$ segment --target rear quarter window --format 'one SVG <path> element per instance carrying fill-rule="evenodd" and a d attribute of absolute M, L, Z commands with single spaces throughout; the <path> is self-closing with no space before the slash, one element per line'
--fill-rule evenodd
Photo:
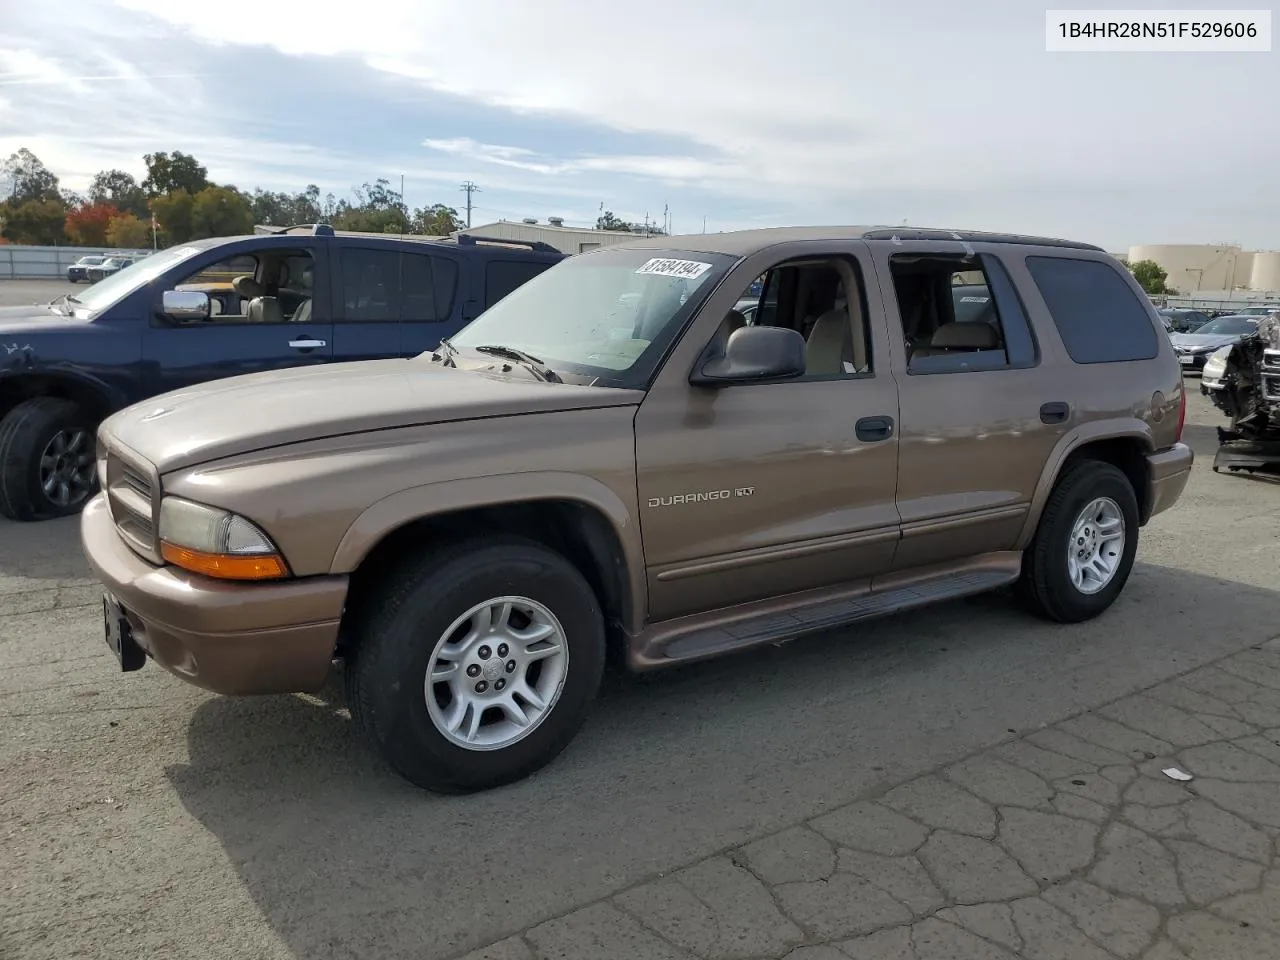
<path fill-rule="evenodd" d="M 1028 256 L 1026 265 L 1046 304 L 1070 358 L 1077 364 L 1110 363 L 1152 359 L 1157 356 L 1159 347 L 1156 330 L 1143 304 L 1117 268 L 1103 261 L 1053 256 Z"/>

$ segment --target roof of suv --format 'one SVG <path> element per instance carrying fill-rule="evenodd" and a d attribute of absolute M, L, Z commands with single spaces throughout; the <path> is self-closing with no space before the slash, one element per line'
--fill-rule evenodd
<path fill-rule="evenodd" d="M 931 228 L 876 226 L 827 226 L 823 227 L 777 227 L 709 234 L 696 234 L 677 236 L 642 237 L 603 249 L 629 248 L 634 249 L 679 249 L 742 256 L 773 245 L 788 242 L 857 239 L 870 240 L 927 240 L 1017 244 L 1071 248 L 1105 253 L 1104 248 L 1090 244 L 1059 239 L 980 231 Z"/>

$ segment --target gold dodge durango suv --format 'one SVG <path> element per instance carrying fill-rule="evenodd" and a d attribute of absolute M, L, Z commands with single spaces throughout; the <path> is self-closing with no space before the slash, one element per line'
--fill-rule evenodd
<path fill-rule="evenodd" d="M 514 781 L 550 762 L 575 735 L 593 702 L 610 649 L 637 671 L 704 658 L 1011 584 L 1034 613 L 1061 622 L 1085 621 L 1109 608 L 1130 575 L 1141 526 L 1180 497 L 1193 461 L 1181 438 L 1186 400 L 1179 364 L 1151 304 L 1125 269 L 1098 247 L 1059 240 L 947 230 L 821 227 L 640 239 L 566 259 L 505 297 L 430 354 L 234 377 L 160 396 L 114 414 L 99 429 L 100 493 L 81 515 L 83 548 L 103 584 L 106 637 L 126 671 L 152 660 L 188 682 L 229 695 L 315 691 L 340 664 L 352 715 L 395 771 L 424 788 L 465 792 Z M 735 307 L 762 277 L 750 323 Z"/>

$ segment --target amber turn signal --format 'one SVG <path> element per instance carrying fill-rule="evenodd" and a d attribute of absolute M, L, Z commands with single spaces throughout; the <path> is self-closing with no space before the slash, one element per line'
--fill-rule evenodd
<path fill-rule="evenodd" d="M 206 553 L 166 542 L 161 542 L 161 555 L 165 561 L 188 571 L 214 578 L 234 580 L 264 580 L 281 579 L 289 574 L 282 558 L 276 554 L 236 555 Z"/>

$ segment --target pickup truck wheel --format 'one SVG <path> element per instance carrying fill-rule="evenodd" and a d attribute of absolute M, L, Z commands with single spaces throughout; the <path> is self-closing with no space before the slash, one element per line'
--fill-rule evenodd
<path fill-rule="evenodd" d="M 19 403 L 0 423 L 0 515 L 19 521 L 39 520 L 76 514 L 97 490 L 94 422 L 76 403 L 59 398 L 39 397 Z"/>
<path fill-rule="evenodd" d="M 346 670 L 347 696 L 354 718 L 391 766 L 414 784 L 439 792 L 465 793 L 519 780 L 547 764 L 565 748 L 585 719 L 599 689 L 605 657 L 604 622 L 598 599 L 578 570 L 558 554 L 529 539 L 505 537 L 467 543 L 411 561 L 394 574 L 354 627 L 354 645 Z"/>
<path fill-rule="evenodd" d="M 1072 466 L 1060 479 L 1048 499 L 1034 538 L 1025 555 L 1023 569 L 1018 586 L 1020 595 L 1035 613 L 1047 619 L 1066 623 L 1083 621 L 1099 615 L 1113 603 L 1127 581 L 1136 555 L 1139 520 L 1136 496 L 1126 475 L 1113 465 L 1097 461 L 1082 461 Z"/>

